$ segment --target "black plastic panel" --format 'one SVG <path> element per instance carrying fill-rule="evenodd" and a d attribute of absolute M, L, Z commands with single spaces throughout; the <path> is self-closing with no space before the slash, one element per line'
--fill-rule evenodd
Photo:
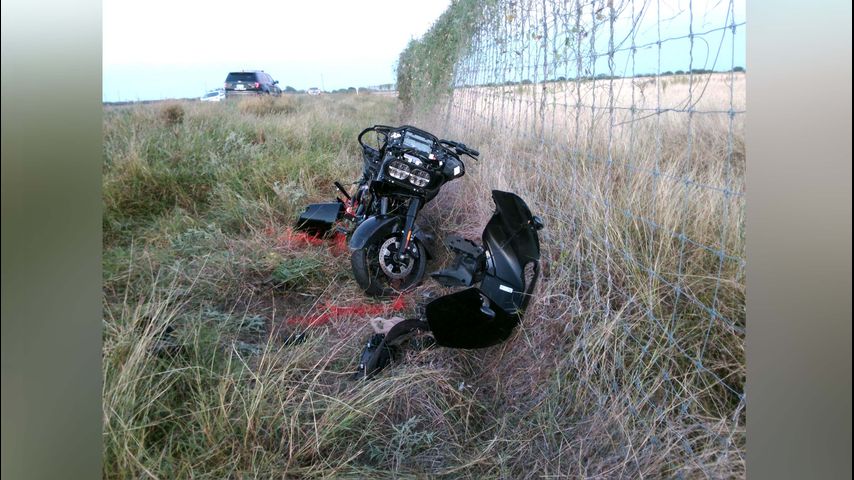
<path fill-rule="evenodd" d="M 301 213 L 296 223 L 296 228 L 314 235 L 323 235 L 328 233 L 337 220 L 341 217 L 345 206 L 340 202 L 312 204 L 308 205 L 303 213 Z"/>

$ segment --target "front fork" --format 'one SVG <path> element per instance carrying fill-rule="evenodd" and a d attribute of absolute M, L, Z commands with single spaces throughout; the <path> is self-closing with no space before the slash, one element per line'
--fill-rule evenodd
<path fill-rule="evenodd" d="M 359 218 L 364 215 L 368 207 L 369 201 L 365 202 L 365 196 L 368 190 L 368 186 L 361 183 L 353 195 L 352 198 L 338 182 L 335 182 L 335 186 L 346 196 L 346 210 L 349 216 L 353 219 Z"/>
<path fill-rule="evenodd" d="M 409 202 L 403 230 L 402 245 L 395 257 L 397 261 L 402 262 L 405 260 L 405 255 L 411 243 L 415 225 L 415 220 L 418 212 L 422 204 L 422 200 L 417 197 L 413 197 Z M 362 200 L 367 189 L 364 187 L 360 188 L 352 198 L 347 193 L 339 183 L 335 182 L 336 187 L 347 197 L 348 202 L 348 212 L 355 217 L 365 213 L 366 204 Z M 381 197 L 379 200 L 379 214 L 384 215 L 388 214 L 389 206 L 389 197 Z"/>
<path fill-rule="evenodd" d="M 421 199 L 416 197 L 411 199 L 408 208 L 403 233 L 403 244 L 397 253 L 397 260 L 401 262 L 404 261 L 405 253 L 409 247 L 413 233 L 416 215 L 421 205 Z"/>

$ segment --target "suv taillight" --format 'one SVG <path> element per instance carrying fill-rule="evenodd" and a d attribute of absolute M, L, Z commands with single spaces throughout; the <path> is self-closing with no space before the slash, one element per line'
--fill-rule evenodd
<path fill-rule="evenodd" d="M 260 88 L 260 84 L 259 82 L 255 82 L 254 84 L 256 89 L 259 88 Z"/>

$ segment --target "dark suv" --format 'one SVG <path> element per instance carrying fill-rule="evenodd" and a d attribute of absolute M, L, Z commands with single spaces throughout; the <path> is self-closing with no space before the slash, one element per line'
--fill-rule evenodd
<path fill-rule="evenodd" d="M 224 85 L 226 98 L 234 96 L 247 95 L 281 95 L 281 89 L 277 86 L 278 81 L 272 79 L 270 75 L 262 71 L 243 71 L 239 72 L 232 72 L 228 74 Z"/>

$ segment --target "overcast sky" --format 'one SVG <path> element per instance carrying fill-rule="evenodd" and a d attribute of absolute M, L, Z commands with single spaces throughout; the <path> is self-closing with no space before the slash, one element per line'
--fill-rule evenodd
<path fill-rule="evenodd" d="M 293 1 L 149 0 L 145 1 L 103 0 L 103 101 L 190 97 L 199 97 L 206 89 L 221 88 L 228 71 L 262 69 L 285 86 L 297 88 L 324 87 L 328 90 L 391 83 L 395 81 L 394 66 L 399 54 L 411 39 L 421 37 L 450 4 L 450 0 L 325 0 Z"/>
<path fill-rule="evenodd" d="M 421 37 L 448 6 L 451 0 L 295 0 L 265 2 L 206 0 L 103 0 L 103 101 L 198 97 L 208 90 L 221 87 L 229 70 L 265 70 L 284 87 L 334 89 L 377 85 L 395 82 L 394 67 L 399 54 L 411 39 Z M 648 46 L 637 51 L 634 73 L 656 72 L 659 60 L 657 48 L 653 44 L 660 37 L 668 40 L 662 44 L 660 71 L 698 68 L 722 70 L 745 65 L 745 27 L 740 27 L 735 34 L 719 27 L 745 21 L 743 0 L 734 0 L 732 11 L 728 0 L 659 0 L 636 3 L 636 14 L 640 15 L 635 43 Z M 614 57 L 618 74 L 629 74 L 629 52 L 623 51 Z M 630 17 L 623 15 L 617 24 L 615 38 L 632 29 Z M 597 35 L 597 52 L 607 52 L 607 35 Z M 600 57 L 596 72 L 607 72 L 607 56 Z M 690 23 L 696 36 L 693 47 L 687 37 Z"/>

